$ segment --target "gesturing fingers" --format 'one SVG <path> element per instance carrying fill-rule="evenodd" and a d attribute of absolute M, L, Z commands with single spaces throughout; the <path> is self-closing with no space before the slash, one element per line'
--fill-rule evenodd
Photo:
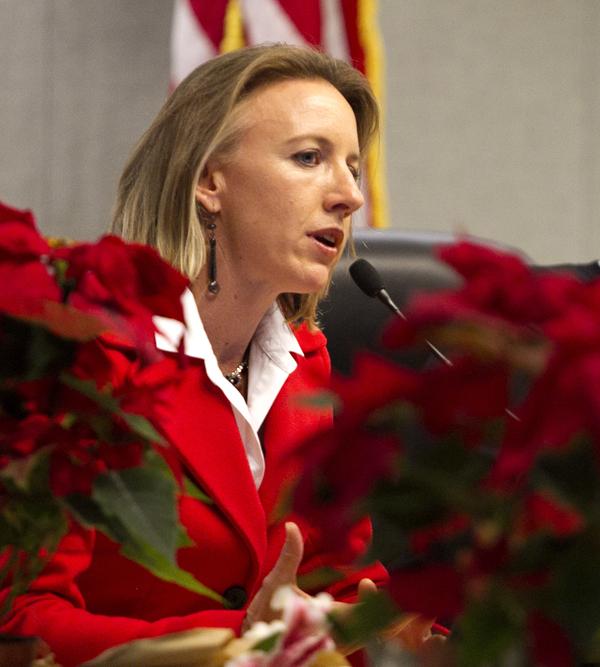
<path fill-rule="evenodd" d="M 283 546 L 277 561 L 273 568 L 265 578 L 260 588 L 252 600 L 248 608 L 242 629 L 246 630 L 257 621 L 269 622 L 277 616 L 271 608 L 271 599 L 275 591 L 281 586 L 290 585 L 296 588 L 297 571 L 303 556 L 303 539 L 298 526 L 294 523 L 288 521 L 285 525 L 286 536 Z"/>
<path fill-rule="evenodd" d="M 284 543 L 276 564 L 263 581 L 263 587 L 266 585 L 271 587 L 272 591 L 282 585 L 295 585 L 296 581 L 297 571 L 302 559 L 303 553 L 303 538 L 297 525 L 292 522 L 286 522 L 285 527 L 286 535 Z"/>

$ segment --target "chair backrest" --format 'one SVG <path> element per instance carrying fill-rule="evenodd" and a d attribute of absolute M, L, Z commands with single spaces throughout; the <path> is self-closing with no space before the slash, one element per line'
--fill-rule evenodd
<path fill-rule="evenodd" d="M 322 303 L 320 309 L 320 323 L 328 339 L 333 369 L 346 374 L 350 372 L 354 354 L 361 349 L 367 349 L 415 368 L 420 367 L 430 355 L 426 348 L 392 353 L 381 346 L 379 339 L 386 324 L 394 315 L 381 303 L 364 295 L 354 283 L 348 272 L 348 267 L 355 260 L 346 253 L 336 268 L 328 297 Z M 363 257 L 372 263 L 381 275 L 387 291 L 401 310 L 415 291 L 430 291 L 457 285 L 459 280 L 449 268 L 437 260 L 436 253 L 438 248 L 455 240 L 454 235 L 436 232 L 410 232 L 391 230 L 360 230 L 353 233 L 357 257 Z"/>

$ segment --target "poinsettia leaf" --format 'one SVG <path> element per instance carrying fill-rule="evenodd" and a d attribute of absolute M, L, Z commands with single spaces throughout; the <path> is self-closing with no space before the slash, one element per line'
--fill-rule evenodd
<path fill-rule="evenodd" d="M 582 509 L 596 507 L 600 499 L 600 490 L 597 479 L 597 455 L 592 444 L 586 438 L 580 437 L 574 441 L 572 445 L 558 451 L 547 452 L 540 456 L 532 473 L 532 484 L 537 487 L 547 487 L 555 491 L 560 496 Z"/>
<path fill-rule="evenodd" d="M 142 437 L 147 441 L 166 446 L 167 443 L 150 422 L 146 418 L 141 415 L 121 411 L 120 415 L 133 433 Z"/>
<path fill-rule="evenodd" d="M 51 301 L 45 301 L 40 313 L 29 315 L 19 315 L 19 319 L 42 326 L 52 333 L 60 337 L 81 342 L 85 342 L 95 338 L 107 329 L 106 325 L 96 317 L 78 310 L 67 304 Z"/>
<path fill-rule="evenodd" d="M 72 363 L 74 356 L 76 343 L 54 335 L 42 326 L 20 320 L 3 314 L 0 318 L 0 323 L 3 335 L 0 344 L 0 353 L 3 361 L 0 367 L 0 379 L 31 380 L 58 373 Z"/>
<path fill-rule="evenodd" d="M 184 493 L 188 496 L 204 503 L 210 505 L 214 504 L 214 500 L 205 493 L 186 475 L 184 478 Z"/>
<path fill-rule="evenodd" d="M 69 507 L 79 522 L 91 528 L 95 527 L 114 541 L 120 544 L 122 554 L 144 567 L 161 579 L 174 583 L 194 592 L 202 595 L 223 603 L 223 598 L 204 585 L 187 572 L 179 568 L 173 561 L 130 533 L 117 517 L 105 515 L 100 505 L 92 498 L 81 495 L 73 495 L 68 498 Z M 177 532 L 177 546 L 187 546 L 190 542 L 189 538 L 181 528 Z"/>
<path fill-rule="evenodd" d="M 458 639 L 457 652 L 457 664 L 466 667 L 482 667 L 495 664 L 525 664 L 523 660 L 519 660 L 519 646 L 522 642 L 522 627 L 524 620 L 524 611 L 511 599 L 503 595 L 491 595 L 479 603 L 472 603 L 462 617 L 455 632 Z M 508 655 L 516 659 L 514 662 L 506 659 Z"/>
<path fill-rule="evenodd" d="M 551 565 L 559 551 L 564 548 L 565 542 L 544 533 L 539 533 L 533 535 L 527 540 L 515 547 L 511 563 L 511 571 L 518 573 L 533 573 L 542 571 Z"/>
<path fill-rule="evenodd" d="M 600 571 L 597 558 L 600 530 L 596 524 L 594 531 L 582 536 L 560 554 L 554 563 L 552 580 L 547 602 L 548 608 L 561 625 L 576 641 L 579 646 L 588 646 L 600 626 Z"/>
<path fill-rule="evenodd" d="M 193 541 L 183 527 L 179 526 L 177 533 L 176 544 L 177 549 L 190 546 L 193 546 L 194 542 Z"/>
<path fill-rule="evenodd" d="M 42 548 L 52 552 L 56 547 L 59 540 L 66 531 L 66 520 L 62 508 L 57 500 L 50 493 L 42 494 L 15 493 L 3 505 L 0 515 L 0 547 L 14 546 L 30 554 L 35 554 Z"/>
<path fill-rule="evenodd" d="M 151 547 L 148 543 L 143 543 L 134 539 L 124 539 L 121 544 L 121 553 L 128 558 L 138 563 L 163 580 L 176 584 L 198 594 L 209 598 L 227 606 L 225 599 L 220 595 L 200 582 L 188 572 L 178 567 L 173 560 Z"/>
<path fill-rule="evenodd" d="M 32 454 L 29 458 L 31 459 L 28 474 L 27 487 L 30 492 L 40 494 L 47 492 L 50 466 L 51 447 L 45 447 Z"/>
<path fill-rule="evenodd" d="M 67 373 L 61 373 L 60 378 L 61 382 L 72 389 L 80 393 L 87 398 L 91 400 L 104 409 L 111 413 L 118 413 L 120 409 L 118 401 L 111 394 L 99 390 L 93 380 L 84 380 Z"/>
<path fill-rule="evenodd" d="M 100 499 L 94 494 L 90 497 L 79 494 L 74 494 L 65 499 L 70 509 L 78 521 L 90 528 L 95 527 L 121 546 L 121 554 L 149 570 L 156 576 L 224 604 L 224 599 L 187 572 L 178 567 L 175 561 L 175 548 L 190 545 L 191 541 L 180 524 L 176 512 L 170 512 L 163 516 L 159 526 L 152 526 L 151 537 L 156 538 L 155 530 L 165 530 L 172 535 L 172 544 L 159 543 L 160 549 L 155 548 L 144 532 L 137 527 L 131 528 L 131 521 L 135 521 L 136 516 L 147 519 L 146 509 L 151 513 L 155 508 L 138 508 L 139 512 L 114 512 L 121 502 L 125 502 L 123 497 L 105 503 L 102 491 Z M 151 489 L 161 475 L 169 477 L 168 468 L 153 451 L 149 456 L 151 460 L 150 466 L 160 470 L 159 475 L 143 476 L 143 484 Z M 174 496 L 161 497 L 161 490 L 157 490 L 159 505 L 174 503 Z M 135 499 L 126 491 L 127 502 L 144 503 L 143 496 L 133 495 Z M 105 489 L 110 493 L 111 486 Z"/>
<path fill-rule="evenodd" d="M 176 486 L 168 468 L 162 459 L 153 450 L 145 453 L 144 464 L 138 467 L 110 471 L 99 476 L 94 483 L 92 496 L 102 509 L 105 515 L 118 517 L 129 533 L 137 537 L 173 562 L 177 540 L 177 531 L 178 517 L 176 505 Z"/>
<path fill-rule="evenodd" d="M 110 413 L 118 415 L 124 420 L 132 432 L 147 441 L 162 445 L 166 444 L 164 439 L 146 418 L 141 415 L 126 412 L 121 409 L 118 400 L 109 393 L 99 390 L 93 380 L 82 380 L 64 372 L 61 376 L 61 381 L 69 387 L 77 391 L 94 402 L 99 406 Z"/>
<path fill-rule="evenodd" d="M 399 611 L 387 593 L 383 592 L 368 593 L 347 612 L 338 613 L 332 612 L 328 616 L 333 627 L 337 643 L 348 644 L 362 644 L 378 632 L 388 627 L 399 615 Z"/>
<path fill-rule="evenodd" d="M 322 589 L 344 578 L 343 574 L 334 568 L 329 566 L 322 566 L 324 567 L 317 568 L 305 574 L 298 575 L 297 580 L 298 586 L 304 591 L 308 592 Z"/>
<path fill-rule="evenodd" d="M 6 483 L 11 484 L 13 491 L 27 491 L 33 488 L 46 488 L 47 484 L 48 462 L 49 450 L 45 448 L 26 457 L 10 460 L 9 463 L 0 470 L 0 478 Z"/>
<path fill-rule="evenodd" d="M 341 407 L 340 399 L 334 392 L 325 390 L 303 395 L 298 398 L 298 400 L 303 406 L 322 409 L 332 409 L 336 410 Z"/>
<path fill-rule="evenodd" d="M 372 562 L 379 559 L 389 570 L 395 567 L 401 567 L 411 564 L 414 558 L 410 550 L 408 538 L 408 531 L 392 519 L 379 513 L 376 517 L 374 515 L 373 535 L 367 556 L 365 558 L 366 562 Z"/>
<path fill-rule="evenodd" d="M 115 422 L 113 413 L 106 413 L 100 411 L 94 414 L 73 414 L 74 418 L 73 423 L 80 421 L 87 424 L 93 431 L 98 441 L 105 442 L 112 442 L 115 435 Z M 70 429 L 70 426 L 65 427 Z"/>
<path fill-rule="evenodd" d="M 82 494 L 71 494 L 62 499 L 78 523 L 88 528 L 95 528 L 101 531 L 111 539 L 116 542 L 120 543 L 129 538 L 127 530 L 121 522 L 116 516 L 110 516 L 105 514 L 100 504 L 93 497 Z"/>

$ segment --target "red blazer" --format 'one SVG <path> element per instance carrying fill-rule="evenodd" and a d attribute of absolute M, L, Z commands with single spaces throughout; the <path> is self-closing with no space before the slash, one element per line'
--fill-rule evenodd
<path fill-rule="evenodd" d="M 281 489 L 293 473 L 286 463 L 298 443 L 330 423 L 331 415 L 303 404 L 297 397 L 324 385 L 330 370 L 324 335 L 301 328 L 295 332 L 306 357 L 297 356 L 298 367 L 285 383 L 263 425 L 262 438 L 266 460 L 266 475 L 258 492 L 255 486 L 231 407 L 219 389 L 208 380 L 202 360 L 192 359 L 169 403 L 163 405 L 156 425 L 172 445 L 169 461 L 178 477 L 184 472 L 216 502 L 209 506 L 185 495 L 180 498 L 180 516 L 194 545 L 180 550 L 178 563 L 208 586 L 245 606 L 273 565 L 281 549 L 284 535 L 283 522 L 271 518 Z M 27 593 L 15 600 L 12 611 L 0 626 L 2 632 L 43 637 L 64 667 L 80 664 L 113 645 L 139 638 L 159 635 L 196 627 L 227 626 L 239 633 L 245 610 L 227 610 L 211 600 L 158 579 L 118 553 L 118 547 L 101 534 L 75 527 L 63 540 L 55 557 Z M 319 527 L 299 524 L 306 540 L 301 574 L 325 564 L 342 568 L 346 578 L 329 589 L 339 599 L 352 599 L 357 581 L 364 575 L 382 582 L 386 572 L 378 565 L 358 571 L 345 567 L 364 551 L 370 538 L 370 526 L 365 521 L 357 526 L 336 554 L 325 553 L 320 547 Z M 132 369 L 132 363 L 124 351 L 113 349 L 114 385 Z"/>

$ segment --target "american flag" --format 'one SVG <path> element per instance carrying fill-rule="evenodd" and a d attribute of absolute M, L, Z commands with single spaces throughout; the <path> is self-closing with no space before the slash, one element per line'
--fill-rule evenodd
<path fill-rule="evenodd" d="M 383 95 L 382 48 L 376 21 L 377 9 L 375 0 L 175 0 L 171 39 L 171 86 L 175 86 L 202 62 L 217 55 L 243 46 L 271 42 L 282 42 L 299 45 L 315 45 L 332 55 L 351 63 L 368 77 L 383 109 Z M 381 227 L 387 226 L 383 165 L 382 141 L 372 147 L 367 157 L 367 176 L 363 184 L 367 205 L 354 218 L 354 225 Z"/>

